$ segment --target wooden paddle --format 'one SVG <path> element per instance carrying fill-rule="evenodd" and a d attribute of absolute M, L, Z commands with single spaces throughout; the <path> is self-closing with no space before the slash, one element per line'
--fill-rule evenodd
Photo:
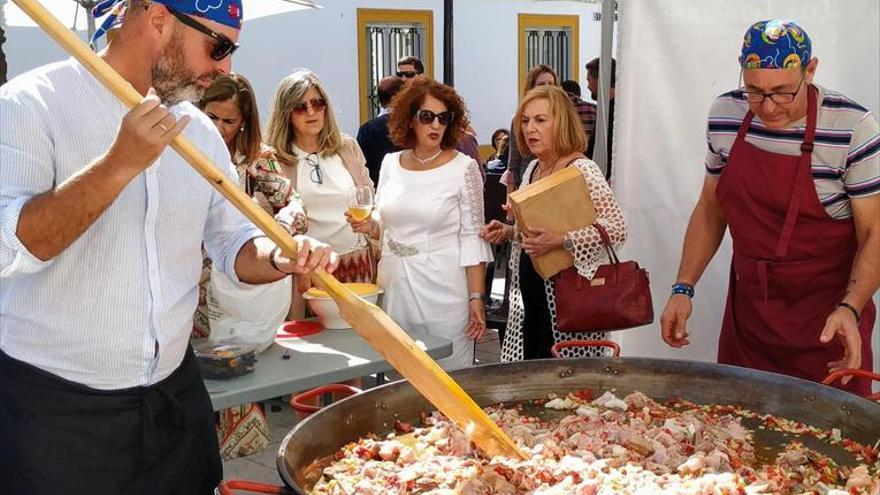
<path fill-rule="evenodd" d="M 512 441 L 440 366 L 418 346 L 390 317 L 377 307 L 361 299 L 325 270 L 317 270 L 311 276 L 313 284 L 327 292 L 336 302 L 344 319 L 404 377 L 439 410 L 472 436 L 473 441 L 489 456 L 500 455 L 525 459 L 524 455 Z M 282 249 L 285 255 L 293 259 L 297 252 L 297 246 L 293 238 L 268 214 L 213 165 L 210 160 L 181 134 L 170 144 L 182 157 Z M 140 103 L 143 97 L 110 66 L 94 53 L 71 31 L 63 25 L 36 0 L 12 0 L 61 46 L 74 57 L 123 102 L 130 108 Z"/>

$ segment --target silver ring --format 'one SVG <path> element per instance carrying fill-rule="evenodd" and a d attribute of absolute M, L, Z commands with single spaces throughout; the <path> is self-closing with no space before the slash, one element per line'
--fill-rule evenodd
<path fill-rule="evenodd" d="M 164 132 L 168 132 L 168 129 L 161 123 L 159 123 L 158 126 Z"/>

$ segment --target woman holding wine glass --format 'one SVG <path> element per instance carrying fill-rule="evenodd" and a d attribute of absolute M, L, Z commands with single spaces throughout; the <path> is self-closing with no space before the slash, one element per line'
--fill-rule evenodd
<path fill-rule="evenodd" d="M 478 235 L 484 223 L 483 186 L 479 165 L 471 158 L 455 149 L 467 124 L 464 103 L 452 88 L 423 77 L 417 77 L 394 98 L 388 127 L 391 140 L 405 151 L 387 154 L 381 167 L 374 214 L 362 221 L 349 213 L 348 218 L 355 232 L 365 234 L 382 245 L 382 255 L 378 270 L 378 283 L 384 289 L 383 308 L 404 330 L 426 333 L 449 339 L 453 342 L 453 355 L 438 361 L 442 367 L 449 370 L 472 366 L 474 354 L 474 341 L 482 337 L 486 330 L 484 308 L 485 285 L 484 278 L 485 263 L 492 260 L 491 247 Z"/>
<path fill-rule="evenodd" d="M 366 167 L 366 161 L 355 139 L 341 133 L 336 122 L 331 102 L 321 82 L 312 71 L 301 69 L 284 78 L 278 86 L 268 127 L 267 148 L 248 168 L 249 175 L 253 178 L 256 190 L 264 194 L 275 212 L 275 219 L 293 234 L 308 234 L 329 244 L 340 256 L 340 263 L 334 275 L 343 282 L 375 282 L 375 266 L 370 246 L 348 228 L 345 213 L 350 206 L 372 207 L 373 185 Z M 308 277 L 298 277 L 289 319 L 303 318 L 305 309 L 301 294 L 311 286 Z"/>

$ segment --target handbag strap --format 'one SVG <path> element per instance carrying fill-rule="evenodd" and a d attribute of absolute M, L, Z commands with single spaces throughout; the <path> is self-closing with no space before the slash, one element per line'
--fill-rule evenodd
<path fill-rule="evenodd" d="M 603 245 L 610 260 L 612 264 L 618 264 L 620 263 L 615 250 L 614 249 L 609 235 L 604 227 L 597 222 L 592 225 L 598 232 Z"/>

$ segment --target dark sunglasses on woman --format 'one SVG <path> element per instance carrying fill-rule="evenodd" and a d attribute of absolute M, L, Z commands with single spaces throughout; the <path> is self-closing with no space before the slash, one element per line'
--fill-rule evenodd
<path fill-rule="evenodd" d="M 454 118 L 454 112 L 450 111 L 446 111 L 439 113 L 435 113 L 429 110 L 418 110 L 417 115 L 420 123 L 424 125 L 430 125 L 436 118 L 441 125 L 446 126 L 452 122 Z"/>
<path fill-rule="evenodd" d="M 300 115 L 307 113 L 309 107 L 316 113 L 323 111 L 327 106 L 326 100 L 320 97 L 316 97 L 308 101 L 301 102 L 293 106 L 292 111 L 297 114 Z"/>
<path fill-rule="evenodd" d="M 240 46 L 227 37 L 210 29 L 206 26 L 196 21 L 190 17 L 178 11 L 168 8 L 167 10 L 177 19 L 183 24 L 208 36 L 215 40 L 215 44 L 210 53 L 211 58 L 216 61 L 222 60 L 237 50 Z"/>

